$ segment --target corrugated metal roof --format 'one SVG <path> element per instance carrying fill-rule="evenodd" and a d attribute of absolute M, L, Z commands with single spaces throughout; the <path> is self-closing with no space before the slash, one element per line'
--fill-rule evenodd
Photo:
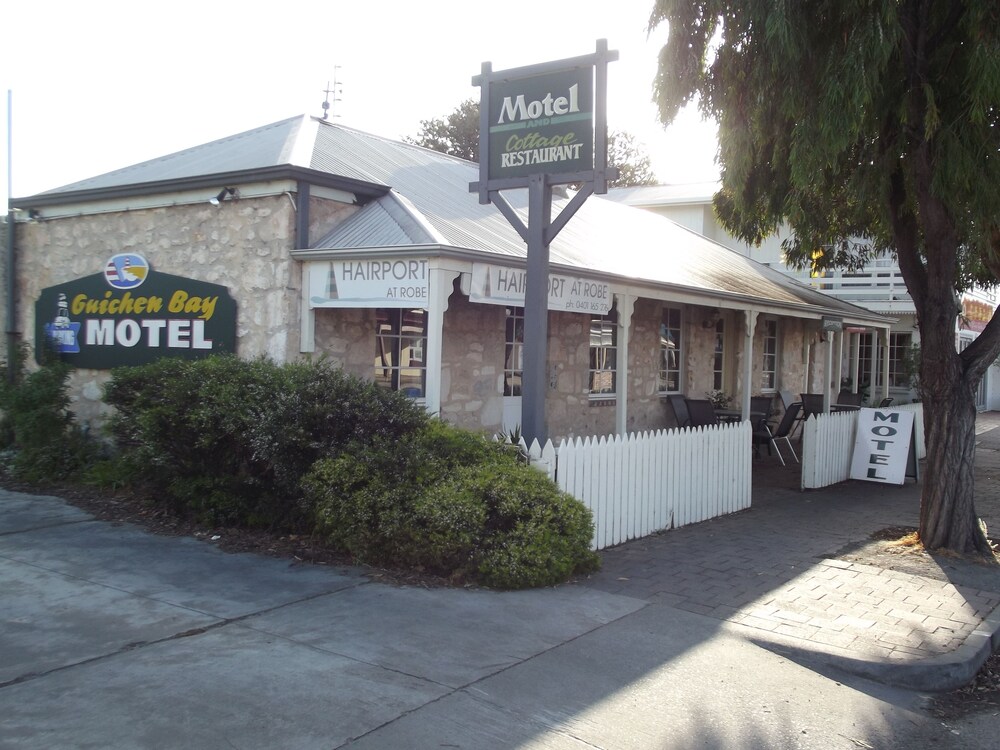
<path fill-rule="evenodd" d="M 316 244 L 318 248 L 349 249 L 442 245 L 482 252 L 486 255 L 525 259 L 526 244 L 495 206 L 479 204 L 477 195 L 469 192 L 469 184 L 479 180 L 478 165 L 409 144 L 370 134 L 302 115 L 60 188 L 47 194 L 136 186 L 167 180 L 243 171 L 251 181 L 254 170 L 284 166 L 304 167 L 328 175 L 384 186 L 392 190 L 363 207 Z M 550 263 L 589 274 L 632 279 L 638 284 L 684 289 L 696 294 L 724 295 L 792 307 L 818 307 L 859 320 L 881 320 L 878 315 L 820 293 L 654 213 L 592 195 L 550 245 Z M 527 190 L 510 190 L 503 196 L 527 222 Z M 568 197 L 553 201 L 553 217 L 568 203 Z"/>
<path fill-rule="evenodd" d="M 622 277 L 641 283 L 686 288 L 694 292 L 710 292 L 791 306 L 817 306 L 856 318 L 877 319 L 870 311 L 836 300 L 685 228 L 659 215 L 592 195 L 550 244 L 550 262 L 586 273 Z M 521 237 L 493 205 L 480 206 L 477 195 L 468 191 L 468 184 L 478 180 L 478 165 L 410 145 L 334 125 L 320 130 L 320 142 L 326 146 L 325 159 L 350 160 L 353 178 L 386 184 L 410 200 L 412 207 L 446 244 L 501 256 L 526 257 L 526 246 Z M 402 246 L 421 243 L 418 239 L 396 243 L 400 236 L 385 226 L 378 242 L 366 245 L 361 237 L 377 235 L 369 225 L 376 215 L 358 212 L 316 245 L 323 249 Z M 503 195 L 527 222 L 527 190 L 510 190 Z M 557 216 L 570 198 L 553 200 L 553 216 Z M 314 167 L 340 168 L 332 161 L 319 162 L 314 156 Z"/>
<path fill-rule="evenodd" d="M 411 245 L 445 244 L 429 225 L 421 221 L 418 213 L 398 193 L 392 192 L 369 203 L 348 219 L 340 223 L 328 234 L 320 239 L 315 245 L 318 249 L 392 247 Z"/>
<path fill-rule="evenodd" d="M 303 135 L 307 137 L 311 118 L 298 116 L 268 125 L 87 179 L 45 192 L 41 195 L 120 187 L 231 172 L 247 171 L 285 164 L 308 167 L 308 163 L 294 164 L 297 152 L 296 147 Z"/>
<path fill-rule="evenodd" d="M 607 198 L 628 206 L 669 205 L 679 205 L 689 203 L 710 202 L 721 186 L 720 181 L 710 182 L 641 186 L 619 187 L 609 189 Z"/>

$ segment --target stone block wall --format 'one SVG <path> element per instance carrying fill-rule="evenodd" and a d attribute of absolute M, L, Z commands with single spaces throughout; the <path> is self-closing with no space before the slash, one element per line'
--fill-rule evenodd
<path fill-rule="evenodd" d="M 205 203 L 87 215 L 17 225 L 19 329 L 24 340 L 34 344 L 35 302 L 43 288 L 101 272 L 108 258 L 123 251 L 143 254 L 154 270 L 226 286 L 237 301 L 237 351 L 243 357 L 266 355 L 280 362 L 299 356 L 299 307 L 301 280 L 301 266 L 288 255 L 294 243 L 295 212 L 287 196 L 279 196 L 228 201 L 217 207 Z M 108 379 L 109 371 L 80 369 L 71 378 L 73 408 L 81 422 L 98 421 L 107 414 L 100 401 L 101 387 Z"/>
<path fill-rule="evenodd" d="M 466 296 L 456 292 L 451 295 L 444 320 L 445 333 L 442 349 L 442 417 L 450 423 L 470 430 L 494 433 L 502 430 L 503 414 L 503 379 L 505 364 L 505 306 L 471 303 Z"/>

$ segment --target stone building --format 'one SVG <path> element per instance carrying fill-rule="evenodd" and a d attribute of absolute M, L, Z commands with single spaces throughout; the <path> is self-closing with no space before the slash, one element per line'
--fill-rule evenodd
<path fill-rule="evenodd" d="M 101 387 L 113 366 L 164 355 L 199 356 L 218 350 L 282 361 L 323 355 L 352 373 L 404 391 L 450 422 L 484 432 L 513 428 L 520 420 L 521 355 L 526 245 L 496 207 L 480 204 L 468 186 L 479 177 L 475 164 L 303 115 L 33 196 L 11 199 L 18 218 L 13 249 L 15 318 L 7 327 L 36 346 L 60 337 L 78 347 L 63 354 L 79 365 L 72 382 L 73 407 L 82 420 L 102 419 Z M 722 390 L 746 413 L 751 395 L 827 390 L 840 380 L 831 355 L 831 331 L 847 328 L 886 331 L 892 320 L 810 288 L 659 216 L 592 195 L 550 246 L 547 424 L 550 437 L 619 433 L 674 426 L 666 396 L 679 392 L 695 399 Z M 526 191 L 508 191 L 510 204 L 526 217 Z M 553 215 L 568 201 L 564 195 L 554 200 Z"/>

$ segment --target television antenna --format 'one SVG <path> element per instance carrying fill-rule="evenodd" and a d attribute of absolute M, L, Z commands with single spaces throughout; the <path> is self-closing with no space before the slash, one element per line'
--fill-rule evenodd
<path fill-rule="evenodd" d="M 341 101 L 342 91 L 342 83 L 337 76 L 341 66 L 335 64 L 334 69 L 334 77 L 332 85 L 328 80 L 326 89 L 323 90 L 325 98 L 322 104 L 323 113 L 322 119 L 326 121 L 331 114 L 334 117 L 340 117 L 331 111 L 336 103 Z"/>

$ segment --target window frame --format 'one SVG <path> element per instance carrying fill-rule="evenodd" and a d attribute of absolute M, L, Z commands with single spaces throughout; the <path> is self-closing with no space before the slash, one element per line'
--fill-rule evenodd
<path fill-rule="evenodd" d="M 524 307 L 508 306 L 505 309 L 505 341 L 502 386 L 502 393 L 504 397 L 521 397 L 523 390 L 524 318 Z M 513 363 L 518 366 L 509 366 Z"/>
<path fill-rule="evenodd" d="M 761 320 L 763 324 L 761 354 L 761 375 L 760 384 L 762 394 L 773 394 L 777 392 L 778 376 L 780 372 L 780 327 L 777 318 L 766 317 Z M 769 357 L 773 358 L 771 370 L 767 366 Z M 773 351 L 768 351 L 768 342 L 773 343 Z M 770 374 L 771 385 L 767 385 L 767 379 Z"/>
<path fill-rule="evenodd" d="M 682 307 L 665 305 L 661 310 L 659 334 L 660 338 L 659 351 L 659 358 L 657 364 L 657 394 L 664 397 L 675 394 L 683 393 L 683 374 L 685 349 L 684 344 L 684 316 Z M 676 331 L 677 337 L 675 345 L 672 352 L 667 344 L 669 332 Z M 671 352 L 676 360 L 676 368 L 667 367 L 668 356 Z M 676 373 L 676 389 L 669 389 L 670 375 Z M 676 313 L 676 326 L 671 325 L 671 318 Z"/>
<path fill-rule="evenodd" d="M 427 395 L 427 363 L 426 358 L 428 322 L 428 310 L 421 308 L 375 308 L 375 356 L 373 374 L 375 383 L 381 387 L 389 390 L 406 392 L 408 397 L 423 401 Z M 414 370 L 418 377 L 419 393 L 409 393 L 415 388 L 411 384 Z M 402 365 L 403 355 L 409 350 L 407 366 Z M 414 330 L 414 317 L 420 322 Z M 412 356 L 414 352 L 419 353 L 419 360 Z M 408 312 L 412 316 L 409 321 L 405 317 Z"/>
<path fill-rule="evenodd" d="M 617 397 L 618 329 L 618 310 L 613 306 L 607 315 L 592 315 L 590 321 L 590 343 L 588 363 L 588 394 L 591 401 L 604 401 L 613 400 Z M 595 381 L 610 377 L 610 388 L 595 391 Z M 594 345 L 595 326 L 599 326 L 600 343 Z M 610 343 L 604 343 L 604 338 L 610 332 Z M 604 363 L 604 367 L 596 367 L 596 363 Z"/>
<path fill-rule="evenodd" d="M 715 324 L 714 333 L 714 342 L 712 358 L 713 391 L 718 392 L 726 392 L 726 331 L 725 318 L 720 317 Z"/>

